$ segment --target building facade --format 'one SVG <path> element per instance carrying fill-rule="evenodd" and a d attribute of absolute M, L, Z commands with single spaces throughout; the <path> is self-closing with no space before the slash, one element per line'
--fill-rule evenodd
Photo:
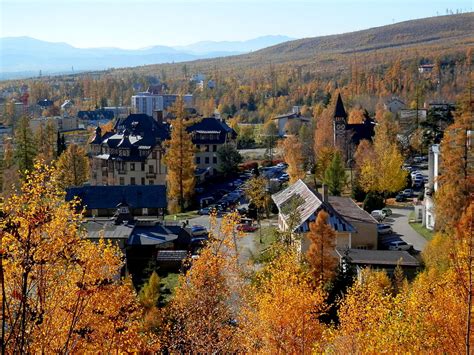
<path fill-rule="evenodd" d="M 222 120 L 214 117 L 207 117 L 200 120 L 187 128 L 187 132 L 191 134 L 192 140 L 196 147 L 195 162 L 198 170 L 205 176 L 215 175 L 219 164 L 219 160 L 217 152 L 219 148 L 226 144 L 235 144 L 237 133 Z"/>
<path fill-rule="evenodd" d="M 154 111 L 160 111 L 162 112 L 168 110 L 176 101 L 180 95 L 170 94 L 165 94 L 152 92 L 146 91 L 148 92 L 141 92 L 133 95 L 131 100 L 132 106 L 132 112 L 139 114 L 145 114 L 149 116 L 153 116 Z M 190 93 L 186 95 L 181 95 L 183 99 L 185 107 L 192 107 L 193 101 L 193 97 Z"/>
<path fill-rule="evenodd" d="M 160 185 L 165 184 L 166 176 L 166 167 L 163 162 L 164 150 L 162 145 L 163 141 L 169 138 L 169 128 L 162 123 L 155 121 L 152 117 L 142 114 L 131 114 L 126 118 L 117 120 L 113 130 L 102 135 L 100 127 L 96 128 L 96 133 L 89 145 L 89 152 L 91 164 L 91 172 L 90 185 Z"/>
<path fill-rule="evenodd" d="M 344 162 L 350 162 L 353 158 L 356 149 L 361 140 L 367 140 L 371 141 L 375 133 L 375 122 L 370 117 L 366 117 L 363 123 L 359 124 L 350 124 L 346 121 L 348 116 L 345 110 L 340 92 L 338 95 L 333 117 L 334 146 L 340 151 Z"/>

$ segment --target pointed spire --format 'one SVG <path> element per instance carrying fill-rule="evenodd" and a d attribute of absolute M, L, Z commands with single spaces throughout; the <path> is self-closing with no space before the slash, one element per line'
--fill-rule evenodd
<path fill-rule="evenodd" d="M 343 102 L 340 93 L 338 93 L 338 95 L 333 117 L 336 118 L 343 118 L 344 120 L 347 118 L 347 114 L 345 110 Z"/>

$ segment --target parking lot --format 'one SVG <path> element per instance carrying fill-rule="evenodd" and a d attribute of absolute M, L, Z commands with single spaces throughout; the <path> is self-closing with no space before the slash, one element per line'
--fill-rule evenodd
<path fill-rule="evenodd" d="M 391 208 L 392 211 L 392 215 L 384 219 L 383 223 L 390 224 L 394 233 L 379 236 L 379 249 L 387 248 L 391 242 L 402 240 L 409 244 L 413 245 L 413 248 L 418 251 L 423 251 L 427 243 L 426 239 L 415 231 L 408 223 L 409 214 L 414 209 L 410 208 Z"/>

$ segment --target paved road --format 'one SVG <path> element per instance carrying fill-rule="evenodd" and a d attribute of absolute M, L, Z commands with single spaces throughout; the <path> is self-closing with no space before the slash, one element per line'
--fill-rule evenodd
<path fill-rule="evenodd" d="M 414 249 L 419 251 L 423 251 L 427 243 L 426 239 L 415 231 L 408 223 L 408 217 L 410 213 L 413 209 L 391 208 L 393 214 L 385 219 L 383 223 L 391 224 L 394 232 L 393 234 L 388 236 L 384 236 L 380 238 L 382 244 L 387 243 L 401 239 L 408 243 L 413 245 Z"/>

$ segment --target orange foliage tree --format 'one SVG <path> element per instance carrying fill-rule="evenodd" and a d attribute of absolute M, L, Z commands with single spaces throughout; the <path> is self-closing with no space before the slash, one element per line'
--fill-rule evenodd
<path fill-rule="evenodd" d="M 285 161 L 288 165 L 287 171 L 289 175 L 290 179 L 290 183 L 295 183 L 298 179 L 302 179 L 305 177 L 304 164 L 304 158 L 302 154 L 302 147 L 301 143 L 296 136 L 290 136 L 285 139 L 279 143 L 279 147 L 281 151 Z"/>
<path fill-rule="evenodd" d="M 235 230 L 239 219 L 237 213 L 225 215 L 219 227 L 214 216 L 212 218 L 208 245 L 200 253 L 199 258 L 193 260 L 190 268 L 185 274 L 180 276 L 174 297 L 165 310 L 165 318 L 163 326 L 163 343 L 170 352 L 191 353 L 236 352 L 239 348 L 236 338 L 236 328 L 233 322 L 236 318 L 236 313 L 238 309 L 239 289 L 239 275 L 238 257 L 236 241 L 240 234 Z M 236 300 L 230 302 L 231 298 Z"/>
<path fill-rule="evenodd" d="M 246 287 L 246 302 L 241 312 L 239 321 L 240 327 L 240 338 L 245 352 L 252 353 L 278 354 L 297 353 L 310 353 L 316 341 L 320 339 L 325 328 L 317 318 L 327 309 L 324 303 L 325 295 L 321 288 L 315 288 L 310 275 L 301 265 L 297 253 L 291 250 L 279 250 L 276 257 L 255 275 L 254 282 Z"/>
<path fill-rule="evenodd" d="M 335 254 L 336 238 L 336 234 L 329 224 L 329 216 L 325 211 L 321 210 L 318 214 L 316 221 L 310 223 L 310 230 L 307 236 L 311 242 L 307 255 L 307 260 L 310 266 L 314 280 L 322 284 L 331 280 L 334 276 L 338 261 L 338 260 Z"/>
<path fill-rule="evenodd" d="M 130 283 L 121 281 L 119 275 L 124 262 L 118 248 L 101 240 L 98 244 L 85 240 L 81 226 L 82 220 L 81 213 L 76 212 L 77 201 L 65 202 L 64 193 L 57 187 L 56 170 L 37 163 L 19 190 L 1 205 L 2 215 L 0 221 L 0 271 L 2 290 L 2 318 L 4 333 L 2 337 L 2 345 L 7 352 L 20 353 L 96 352 L 101 351 L 109 352 L 146 350 L 150 344 L 140 332 L 141 312 L 136 301 L 136 297 Z"/>

